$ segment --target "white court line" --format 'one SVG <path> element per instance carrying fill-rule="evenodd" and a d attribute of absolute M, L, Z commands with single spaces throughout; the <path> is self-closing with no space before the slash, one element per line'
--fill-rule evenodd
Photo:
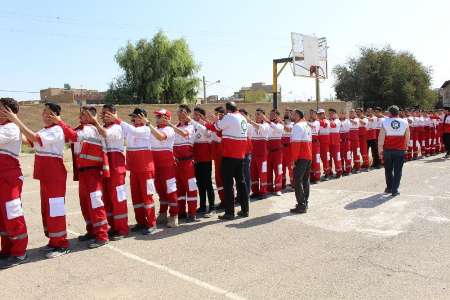
<path fill-rule="evenodd" d="M 189 283 L 196 285 L 209 291 L 220 295 L 230 299 L 239 300 L 243 300 L 247 299 L 236 294 L 198 279 L 182 273 L 178 271 L 172 269 L 168 267 L 145 259 L 136 255 L 120 249 L 107 243 L 106 247 L 113 251 L 122 255 L 123 256 L 136 261 L 154 268 L 174 276 Z M 67 230 L 70 234 L 78 236 L 81 234 L 71 230 Z"/>
<path fill-rule="evenodd" d="M 338 189 L 331 189 L 315 188 L 311 188 L 311 191 L 315 191 L 334 192 L 356 193 L 373 194 L 379 194 L 383 192 L 381 191 L 374 191 L 376 192 L 370 191 L 348 190 Z M 405 194 L 401 193 L 400 196 L 414 197 L 429 198 L 431 198 L 450 199 L 450 196 L 430 195 L 409 194 Z"/>

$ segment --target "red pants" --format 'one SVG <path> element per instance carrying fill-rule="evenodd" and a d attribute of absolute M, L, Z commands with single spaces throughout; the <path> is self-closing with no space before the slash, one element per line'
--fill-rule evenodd
<path fill-rule="evenodd" d="M 154 181 L 154 172 L 136 172 L 130 171 L 130 180 L 131 194 L 135 217 L 137 224 L 144 226 L 148 228 L 156 227 L 155 208 L 153 196 L 156 192 Z"/>
<path fill-rule="evenodd" d="M 341 165 L 344 170 L 345 173 L 350 173 L 352 168 L 352 163 L 350 147 L 350 143 L 348 139 L 349 138 L 341 138 L 340 148 L 341 158 Z"/>
<path fill-rule="evenodd" d="M 86 223 L 86 229 L 89 234 L 94 235 L 97 240 L 102 241 L 108 241 L 108 225 L 106 212 L 103 200 L 103 196 L 102 192 L 103 188 L 103 178 L 99 169 L 88 169 L 87 170 L 79 171 L 79 194 L 81 210 Z"/>
<path fill-rule="evenodd" d="M 341 159 L 340 144 L 330 144 L 329 148 L 330 150 L 330 174 L 331 172 L 331 167 L 334 161 L 334 168 L 337 176 L 341 176 L 342 174 L 342 164 Z"/>
<path fill-rule="evenodd" d="M 320 180 L 320 174 L 321 176 L 320 167 L 320 141 L 316 140 L 313 139 L 312 146 L 312 160 L 310 174 L 310 180 L 315 182 Z"/>
<path fill-rule="evenodd" d="M 113 232 L 118 233 L 122 235 L 128 235 L 129 231 L 128 224 L 128 218 L 127 199 L 125 181 L 125 173 L 122 174 L 111 172 L 111 177 L 104 179 L 103 186 L 103 196 L 104 200 L 105 208 L 108 218 L 108 222 Z"/>
<path fill-rule="evenodd" d="M 407 160 L 411 160 L 413 158 L 414 150 L 414 141 L 413 143 L 414 128 L 412 127 L 410 127 L 410 140 L 408 142 L 407 156 Z"/>
<path fill-rule="evenodd" d="M 68 248 L 69 244 L 67 238 L 66 224 L 65 205 L 66 181 L 64 177 L 62 180 L 44 181 L 40 181 L 41 211 L 43 225 L 45 234 L 49 239 L 49 246 L 57 248 Z"/>
<path fill-rule="evenodd" d="M 267 193 L 267 162 L 266 157 L 262 156 L 252 156 L 250 168 L 251 178 L 251 189 L 253 194 L 261 196 Z"/>
<path fill-rule="evenodd" d="M 176 165 L 177 170 L 176 177 L 177 192 L 178 206 L 178 214 L 180 215 L 186 213 L 186 201 L 188 208 L 188 214 L 192 216 L 196 214 L 197 208 L 197 185 L 196 181 L 194 165 L 193 160 L 186 160 L 182 161 L 178 161 Z"/>
<path fill-rule="evenodd" d="M 429 133 L 430 140 L 429 138 L 430 144 L 430 148 L 429 152 L 431 156 L 432 155 L 436 154 L 439 150 L 438 151 L 437 138 L 437 133 L 435 128 L 430 128 L 430 135 Z"/>
<path fill-rule="evenodd" d="M 359 135 L 359 143 L 360 151 L 362 158 L 362 168 L 369 168 L 368 146 L 367 141 L 367 135 Z"/>
<path fill-rule="evenodd" d="M 223 181 L 221 171 L 222 157 L 220 156 L 215 156 L 214 161 L 214 170 L 215 182 L 219 197 L 221 203 L 223 204 L 224 202 L 225 197 L 223 187 Z"/>
<path fill-rule="evenodd" d="M 413 148 L 413 155 L 412 153 L 413 158 L 417 158 L 419 154 L 419 147 L 420 143 L 419 139 L 420 135 L 420 131 L 417 127 L 413 127 L 411 131 L 412 146 Z"/>
<path fill-rule="evenodd" d="M 160 206 L 160 214 L 166 214 L 170 205 L 169 212 L 171 216 L 178 216 L 177 191 L 177 187 L 175 173 L 175 165 L 166 165 L 164 166 L 157 166 L 155 174 L 155 182 L 156 190 L 159 196 Z"/>
<path fill-rule="evenodd" d="M 287 176 L 289 175 L 290 182 L 293 187 L 293 163 L 291 157 L 291 149 L 290 144 L 286 145 L 283 145 L 282 166 L 282 189 L 286 188 Z"/>
<path fill-rule="evenodd" d="M 277 192 L 281 191 L 282 185 L 282 172 L 283 174 L 282 165 L 282 150 L 280 149 L 271 152 L 269 149 L 267 164 L 267 169 L 268 175 L 267 173 L 268 192 Z"/>
<path fill-rule="evenodd" d="M 27 228 L 23 213 L 21 199 L 22 185 L 23 183 L 21 179 L 12 177 L 14 178 L 0 178 L 0 225 L 1 247 L 0 253 L 4 255 L 21 256 L 25 255 L 28 242 Z"/>
<path fill-rule="evenodd" d="M 350 149 L 352 153 L 353 163 L 353 169 L 359 171 L 361 167 L 360 147 L 360 144 L 359 139 L 351 139 L 350 142 Z"/>
<path fill-rule="evenodd" d="M 330 144 L 328 143 L 320 143 L 320 155 L 322 163 L 322 165 L 325 176 L 330 176 L 331 174 L 331 168 L 329 163 L 330 159 Z"/>
<path fill-rule="evenodd" d="M 428 127 L 424 127 L 424 128 L 421 132 L 421 136 L 419 137 L 421 144 L 421 149 L 422 155 L 427 156 L 429 155 L 429 129 Z"/>

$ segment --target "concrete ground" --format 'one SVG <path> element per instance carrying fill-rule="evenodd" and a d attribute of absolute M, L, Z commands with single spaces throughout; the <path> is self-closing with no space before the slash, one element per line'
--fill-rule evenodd
<path fill-rule="evenodd" d="M 72 253 L 54 260 L 46 260 L 38 249 L 47 243 L 42 231 L 38 182 L 31 179 L 32 155 L 21 158 L 25 176 L 23 203 L 30 236 L 29 251 L 31 262 L 12 269 L 0 271 L 1 282 L 0 299 L 215 299 L 309 299 L 313 298 L 416 299 L 450 299 L 450 163 L 439 156 L 405 164 L 400 196 L 394 198 L 380 194 L 384 189 L 384 170 L 376 170 L 312 186 L 310 209 L 306 215 L 291 215 L 287 212 L 296 204 L 293 193 L 254 202 L 250 206 L 250 218 L 221 223 L 216 218 L 206 219 L 194 224 L 184 224 L 176 229 L 163 228 L 153 236 L 147 237 L 136 235 L 95 250 L 86 250 L 86 244 L 76 242 L 76 236 L 85 231 L 77 197 L 77 184 L 69 180 L 66 201 Z M 130 224 L 134 223 L 133 213 L 130 209 Z"/>

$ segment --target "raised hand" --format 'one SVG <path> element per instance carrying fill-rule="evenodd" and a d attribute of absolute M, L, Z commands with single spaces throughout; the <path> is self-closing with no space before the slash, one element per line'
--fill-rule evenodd
<path fill-rule="evenodd" d="M 53 124 L 57 124 L 61 122 L 61 117 L 56 115 L 54 112 L 50 112 L 47 117 Z"/>
<path fill-rule="evenodd" d="M 149 122 L 149 120 L 142 114 L 140 114 L 136 117 L 145 123 L 146 124 L 150 123 Z"/>

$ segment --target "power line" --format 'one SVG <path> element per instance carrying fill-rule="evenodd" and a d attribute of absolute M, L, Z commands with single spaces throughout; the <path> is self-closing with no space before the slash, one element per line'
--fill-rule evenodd
<path fill-rule="evenodd" d="M 33 91 L 17 90 L 8 90 L 0 89 L 0 92 L 16 93 L 24 93 L 37 94 L 41 92 L 38 91 Z"/>

